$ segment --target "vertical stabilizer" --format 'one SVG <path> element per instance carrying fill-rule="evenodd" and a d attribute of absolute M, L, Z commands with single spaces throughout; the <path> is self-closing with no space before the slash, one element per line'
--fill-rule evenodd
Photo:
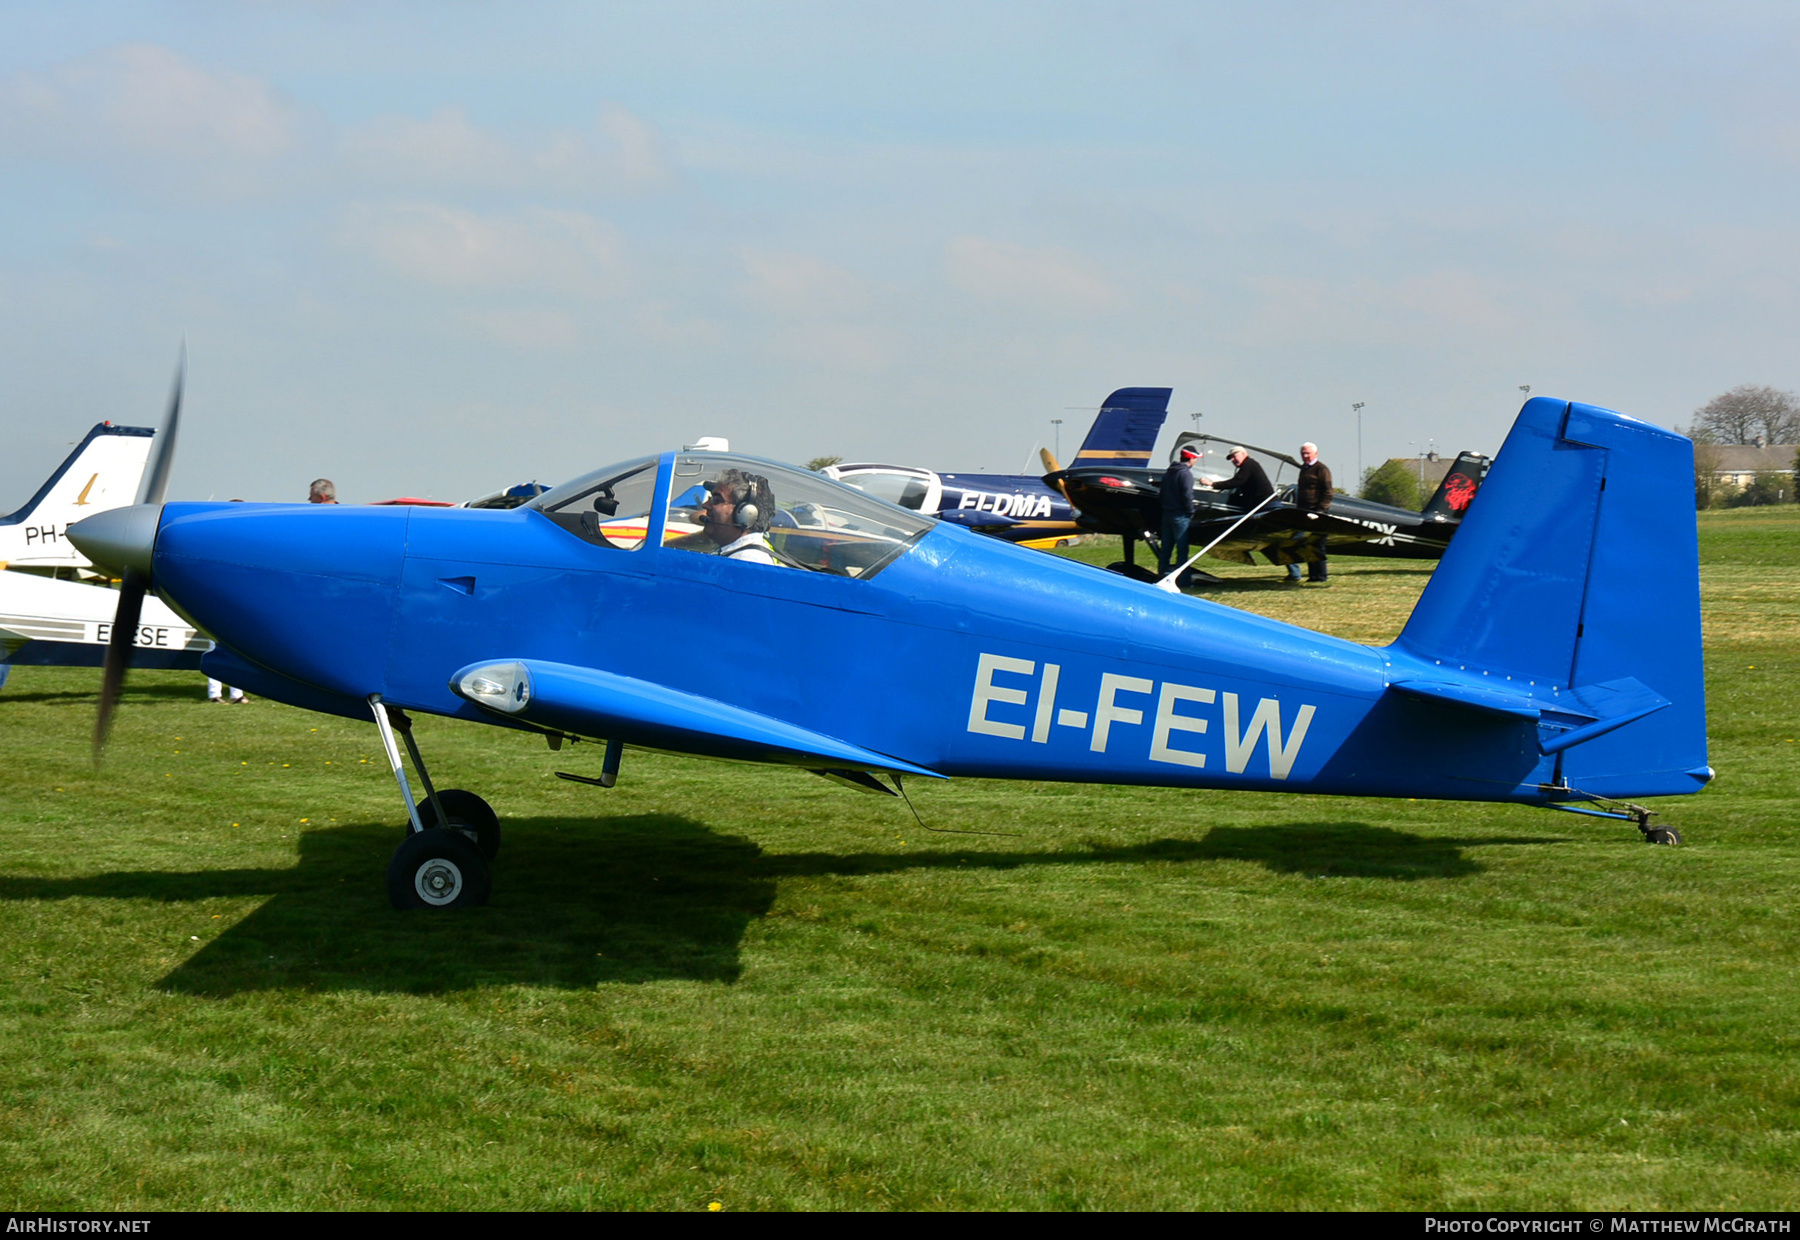
<path fill-rule="evenodd" d="M 1421 511 L 1428 518 L 1459 519 L 1463 517 L 1485 477 L 1490 464 L 1489 458 L 1473 452 L 1461 452 L 1435 492 Z"/>
<path fill-rule="evenodd" d="M 1697 791 L 1707 779 L 1696 525 L 1692 497 L 1693 445 L 1673 432 L 1597 407 L 1535 397 L 1524 407 L 1450 547 L 1394 647 L 1396 674 L 1435 676 L 1530 698 L 1543 754 L 1556 756 L 1555 782 L 1595 795 L 1657 795 Z"/>
<path fill-rule="evenodd" d="M 1110 464 L 1122 467 L 1143 467 L 1147 465 L 1166 416 L 1172 388 L 1126 388 L 1117 390 L 1107 398 L 1071 465 Z"/>
<path fill-rule="evenodd" d="M 115 426 L 104 423 L 96 425 L 28 502 L 13 514 L 0 518 L 0 561 L 16 568 L 87 568 L 90 562 L 66 538 L 67 525 L 94 514 L 135 503 L 155 432 L 152 428 Z"/>

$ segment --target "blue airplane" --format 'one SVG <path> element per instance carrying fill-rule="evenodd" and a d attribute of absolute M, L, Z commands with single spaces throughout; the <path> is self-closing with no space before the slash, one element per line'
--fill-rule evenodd
<path fill-rule="evenodd" d="M 149 587 L 216 639 L 208 673 L 270 699 L 376 725 L 411 827 L 387 867 L 389 897 L 397 908 L 455 908 L 485 901 L 501 836 L 497 814 L 474 792 L 436 789 L 410 732 L 414 712 L 539 733 L 554 750 L 575 739 L 604 742 L 600 773 L 565 777 L 611 787 L 628 746 L 803 768 L 871 791 L 902 792 L 904 779 L 958 776 L 1515 803 L 1632 820 L 1649 842 L 1679 842 L 1636 799 L 1698 792 L 1708 781 L 1691 443 L 1667 430 L 1592 406 L 1535 397 L 1523 407 L 1472 510 L 1395 642 L 1373 649 L 983 537 L 796 467 L 713 451 L 668 452 L 598 469 L 509 510 L 152 502 L 82 520 L 70 535 L 93 560 L 123 572 L 122 612 Z M 121 641 L 107 667 L 95 745 L 102 745 L 132 648 Z M 396 738 L 404 742 L 425 794 L 416 802 Z"/>
<path fill-rule="evenodd" d="M 872 463 L 830 465 L 820 472 L 888 501 L 1014 543 L 1053 546 L 1085 531 L 1077 522 L 1078 513 L 1063 489 L 1046 484 L 1043 476 L 941 473 L 921 468 Z M 1139 387 L 1115 390 L 1105 401 L 1070 467 L 1095 466 L 1122 468 L 1147 466 L 1166 415 L 1172 389 Z M 1051 474 L 1063 468 L 1046 450 L 1040 452 L 1045 470 Z"/>

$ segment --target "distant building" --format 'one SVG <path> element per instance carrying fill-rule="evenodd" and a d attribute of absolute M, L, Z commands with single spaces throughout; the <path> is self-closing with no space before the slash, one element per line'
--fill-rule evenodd
<path fill-rule="evenodd" d="M 1427 497 L 1434 493 L 1455 461 L 1455 456 L 1446 457 L 1433 452 L 1417 456 L 1392 458 L 1386 463 L 1401 466 L 1419 480 L 1423 494 Z"/>
<path fill-rule="evenodd" d="M 1696 444 L 1696 468 L 1710 472 L 1716 483 L 1747 487 L 1761 474 L 1792 474 L 1800 445 L 1716 444 Z"/>
<path fill-rule="evenodd" d="M 1761 474 L 1789 475 L 1794 472 L 1800 445 L 1712 444 L 1696 443 L 1696 468 L 1711 473 L 1715 483 L 1747 487 Z M 1455 460 L 1432 453 L 1413 457 L 1390 458 L 1389 463 L 1403 466 L 1418 478 L 1426 495 L 1435 490 Z"/>

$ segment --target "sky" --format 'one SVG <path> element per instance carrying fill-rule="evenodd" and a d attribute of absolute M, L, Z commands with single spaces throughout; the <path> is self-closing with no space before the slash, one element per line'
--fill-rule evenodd
<path fill-rule="evenodd" d="M 156 425 L 185 339 L 187 391 L 170 498 L 298 499 L 322 475 L 350 502 L 411 495 L 460 500 L 531 478 L 549 483 L 711 434 L 750 454 L 802 462 L 822 454 L 954 470 L 1021 471 L 1041 444 L 1071 456 L 1101 399 L 1118 386 L 1172 386 L 1170 423 L 1283 450 L 1312 439 L 1343 482 L 1391 455 L 1497 449 L 1527 386 L 1673 426 L 1736 384 L 1800 387 L 1800 6 L 1789 3 L 1009 3 L 770 3 L 89 1 L 0 6 L 0 512 L 21 504 L 95 421 Z"/>

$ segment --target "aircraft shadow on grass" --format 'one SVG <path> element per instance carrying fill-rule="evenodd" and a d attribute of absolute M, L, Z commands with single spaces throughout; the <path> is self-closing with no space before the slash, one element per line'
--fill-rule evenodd
<path fill-rule="evenodd" d="M 312 831 L 300 838 L 300 862 L 293 867 L 182 872 L 125 871 L 70 878 L 0 877 L 0 901 L 108 898 L 177 902 L 264 895 L 267 901 L 165 976 L 160 984 L 177 992 L 213 997 L 271 988 L 437 993 L 490 985 L 520 984 L 571 988 L 672 979 L 734 982 L 741 972 L 740 947 L 747 926 L 770 911 L 782 878 L 885 874 L 930 868 L 1003 870 L 1024 867 L 1245 860 L 1282 872 L 1402 880 L 1463 877 L 1483 869 L 1461 851 L 1466 847 L 1555 843 L 1545 838 L 1434 839 L 1353 822 L 1214 829 L 1198 842 L 1164 838 L 1133 846 L 1090 845 L 1076 850 L 998 852 L 966 847 L 932 851 L 766 854 L 755 843 L 676 816 L 644 815 L 600 820 L 540 819 L 511 822 L 503 856 L 509 883 L 486 908 L 450 918 L 394 912 L 368 864 L 400 831 L 366 824 Z"/>
<path fill-rule="evenodd" d="M 185 701 L 198 703 L 204 700 L 204 680 L 195 673 L 184 682 L 133 684 L 121 700 L 127 703 L 136 702 L 145 704 L 161 701 Z M 60 703 L 91 710 L 97 694 L 97 686 L 72 690 L 40 690 L 22 691 L 15 689 L 0 690 L 0 696 L 8 703 Z"/>

